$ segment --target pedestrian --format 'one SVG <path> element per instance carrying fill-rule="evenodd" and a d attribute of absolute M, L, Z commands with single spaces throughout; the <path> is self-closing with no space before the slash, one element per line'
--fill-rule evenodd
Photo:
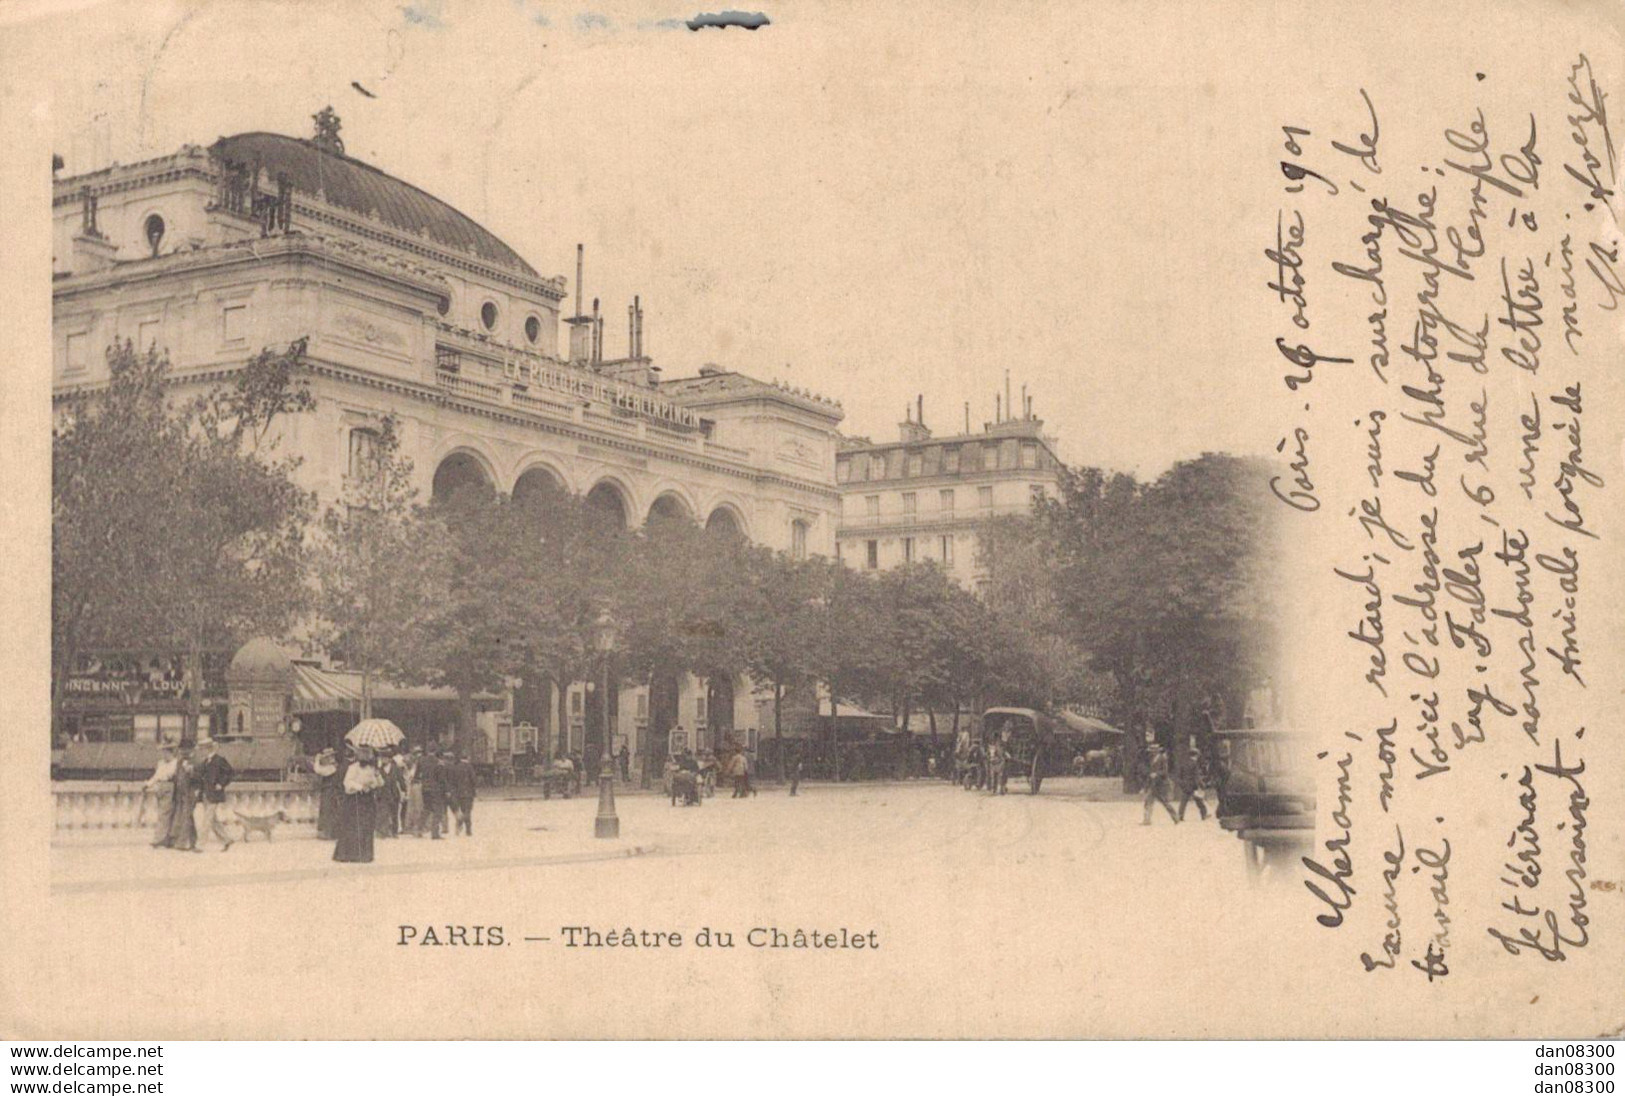
<path fill-rule="evenodd" d="M 383 783 L 371 750 L 364 747 L 357 747 L 345 768 L 333 861 L 350 863 L 369 863 L 373 861 L 377 806 L 376 796 Z"/>
<path fill-rule="evenodd" d="M 581 752 L 577 750 L 569 754 L 572 768 L 572 777 L 573 793 L 578 796 L 582 793 L 585 766 Z"/>
<path fill-rule="evenodd" d="M 467 836 L 472 836 L 472 812 L 476 795 L 476 773 L 468 753 L 459 756 L 450 774 L 450 798 L 455 818 L 455 827 L 457 832 Z"/>
<path fill-rule="evenodd" d="M 755 780 L 757 773 L 757 760 L 752 750 L 746 749 L 743 754 L 745 763 L 745 772 L 744 777 L 746 794 L 752 796 L 758 794 Z"/>
<path fill-rule="evenodd" d="M 630 753 L 628 744 L 623 742 L 618 753 L 618 758 L 620 775 L 623 782 L 630 780 Z"/>
<path fill-rule="evenodd" d="M 994 795 L 1005 794 L 1006 755 L 1004 747 L 999 737 L 996 735 L 989 740 L 986 750 L 987 784 L 988 793 Z"/>
<path fill-rule="evenodd" d="M 1193 743 L 1180 752 L 1179 762 L 1176 767 L 1176 780 L 1182 795 L 1177 814 L 1177 821 L 1183 821 L 1188 806 L 1193 799 L 1198 807 L 1201 821 L 1205 821 L 1209 812 L 1202 795 L 1202 775 L 1200 758 Z"/>
<path fill-rule="evenodd" d="M 446 795 L 446 775 L 443 761 L 436 754 L 425 754 L 420 770 L 423 810 L 432 840 L 441 840 L 445 821 Z"/>
<path fill-rule="evenodd" d="M 421 747 L 413 747 L 405 768 L 406 792 L 403 831 L 415 837 L 422 837 L 424 819 L 423 776 L 424 755 Z"/>
<path fill-rule="evenodd" d="M 202 759 L 197 762 L 195 776 L 198 786 L 199 799 L 197 831 L 201 838 L 206 832 L 221 842 L 221 852 L 228 851 L 234 841 L 226 831 L 220 815 L 225 799 L 225 789 L 235 776 L 232 765 L 217 752 L 217 747 L 212 738 L 199 739 L 197 747 Z"/>
<path fill-rule="evenodd" d="M 1160 803 L 1168 813 L 1172 821 L 1177 824 L 1180 820 L 1168 798 L 1171 787 L 1169 772 L 1169 761 L 1166 751 L 1159 746 L 1152 745 L 1149 758 L 1144 805 L 1144 814 L 1142 825 L 1150 826 L 1154 803 Z"/>
<path fill-rule="evenodd" d="M 803 773 L 803 762 L 801 754 L 798 749 L 792 760 L 790 768 L 790 796 L 797 796 Z"/>
<path fill-rule="evenodd" d="M 190 751 L 183 746 L 177 749 L 177 764 L 173 779 L 172 805 L 170 813 L 170 829 L 165 843 L 167 847 L 181 851 L 198 851 L 195 811 L 198 790 Z"/>
<path fill-rule="evenodd" d="M 320 780 L 317 826 L 317 835 L 319 839 L 336 840 L 337 819 L 342 793 L 342 781 L 340 760 L 334 749 L 328 748 L 320 752 L 312 762 L 312 769 Z"/>
<path fill-rule="evenodd" d="M 153 773 L 143 786 L 142 807 L 144 811 L 149 794 L 157 797 L 157 807 L 151 846 L 155 848 L 169 847 L 176 799 L 175 790 L 176 774 L 180 764 L 177 747 L 172 743 L 165 742 L 161 747 L 160 760 Z"/>
<path fill-rule="evenodd" d="M 378 838 L 392 838 L 396 836 L 398 820 L 397 767 L 394 759 L 389 753 L 380 753 L 376 760 L 376 767 L 381 783 L 375 794 L 375 833 Z"/>

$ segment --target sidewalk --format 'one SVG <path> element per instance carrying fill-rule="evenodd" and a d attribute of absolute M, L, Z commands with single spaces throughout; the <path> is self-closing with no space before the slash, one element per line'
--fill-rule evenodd
<path fill-rule="evenodd" d="M 486 869 L 650 855 L 680 842 L 679 835 L 661 834 L 656 826 L 642 826 L 637 839 L 598 839 L 593 836 L 594 803 L 581 800 L 555 801 L 548 803 L 493 802 L 483 811 L 476 805 L 473 836 L 448 836 L 439 841 L 408 836 L 375 840 L 375 861 L 370 864 L 344 864 L 332 862 L 333 842 L 316 838 L 311 827 L 283 827 L 270 842 L 258 836 L 234 843 L 225 853 L 213 840 L 202 845 L 202 853 L 151 848 L 147 843 L 60 845 L 51 850 L 51 889 L 59 893 L 71 893 L 278 882 L 352 874 Z"/>

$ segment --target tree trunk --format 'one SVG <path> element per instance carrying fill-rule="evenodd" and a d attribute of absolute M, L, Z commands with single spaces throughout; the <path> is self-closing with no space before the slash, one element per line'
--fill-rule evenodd
<path fill-rule="evenodd" d="M 370 665 L 363 669 L 361 716 L 362 720 L 371 719 L 373 714 L 372 705 L 372 697 L 373 693 L 372 686 L 373 672 Z"/>
<path fill-rule="evenodd" d="M 459 687 L 457 691 L 457 721 L 454 746 L 459 756 L 471 752 L 476 726 L 473 696 L 466 690 Z"/>
<path fill-rule="evenodd" d="M 838 783 L 840 779 L 840 748 L 838 736 L 838 701 L 832 688 L 831 695 L 830 733 L 832 763 L 834 781 Z"/>
<path fill-rule="evenodd" d="M 656 708 L 653 685 L 656 675 L 652 672 L 647 675 L 645 687 L 649 699 L 648 710 L 648 719 L 644 728 L 641 753 L 643 754 L 640 778 L 640 787 L 645 790 L 651 789 L 653 772 L 655 765 L 655 739 L 659 732 L 656 726 Z"/>
<path fill-rule="evenodd" d="M 774 684 L 773 709 L 774 729 L 779 783 L 785 782 L 786 774 L 782 732 L 782 703 L 784 692 L 783 681 L 775 679 Z"/>
<path fill-rule="evenodd" d="M 201 653 L 198 645 L 195 641 L 190 643 L 186 653 L 184 670 L 188 686 L 188 697 L 183 737 L 187 742 L 197 742 L 202 702 L 203 677 L 201 663 Z"/>
<path fill-rule="evenodd" d="M 568 754 L 568 684 L 566 676 L 563 672 L 556 672 L 553 684 L 557 691 L 556 716 L 552 742 L 550 746 L 550 757 L 555 760 L 559 757 Z"/>

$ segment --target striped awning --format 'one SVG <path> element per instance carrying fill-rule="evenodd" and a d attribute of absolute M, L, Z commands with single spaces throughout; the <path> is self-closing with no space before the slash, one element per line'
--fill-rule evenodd
<path fill-rule="evenodd" d="M 298 713 L 309 713 L 329 711 L 360 712 L 362 695 L 359 675 L 328 671 L 307 663 L 294 662 L 293 712 Z"/>

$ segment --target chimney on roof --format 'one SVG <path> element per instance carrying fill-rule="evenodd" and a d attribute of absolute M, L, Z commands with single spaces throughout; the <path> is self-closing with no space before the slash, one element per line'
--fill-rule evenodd
<path fill-rule="evenodd" d="M 591 360 L 595 363 L 600 363 L 602 359 L 602 318 L 600 314 L 600 300 L 595 297 L 593 301 L 592 328 L 592 353 Z"/>
<path fill-rule="evenodd" d="M 923 441 L 931 438 L 931 431 L 923 424 L 923 393 L 917 397 L 914 407 L 905 407 L 905 421 L 899 425 L 900 440 L 906 443 Z"/>
<path fill-rule="evenodd" d="M 967 436 L 971 431 L 971 423 L 970 404 L 967 400 L 964 405 L 965 426 L 964 431 Z"/>
<path fill-rule="evenodd" d="M 578 243 L 577 250 L 576 301 L 575 313 L 566 320 L 570 328 L 569 337 L 569 360 L 573 363 L 585 364 L 593 359 L 591 344 L 592 338 L 592 320 L 582 313 L 582 285 L 584 273 L 584 245 Z"/>
<path fill-rule="evenodd" d="M 645 358 L 643 343 L 643 312 L 640 299 L 636 295 L 634 299 L 635 317 L 635 335 L 636 349 L 633 357 L 640 359 Z"/>

